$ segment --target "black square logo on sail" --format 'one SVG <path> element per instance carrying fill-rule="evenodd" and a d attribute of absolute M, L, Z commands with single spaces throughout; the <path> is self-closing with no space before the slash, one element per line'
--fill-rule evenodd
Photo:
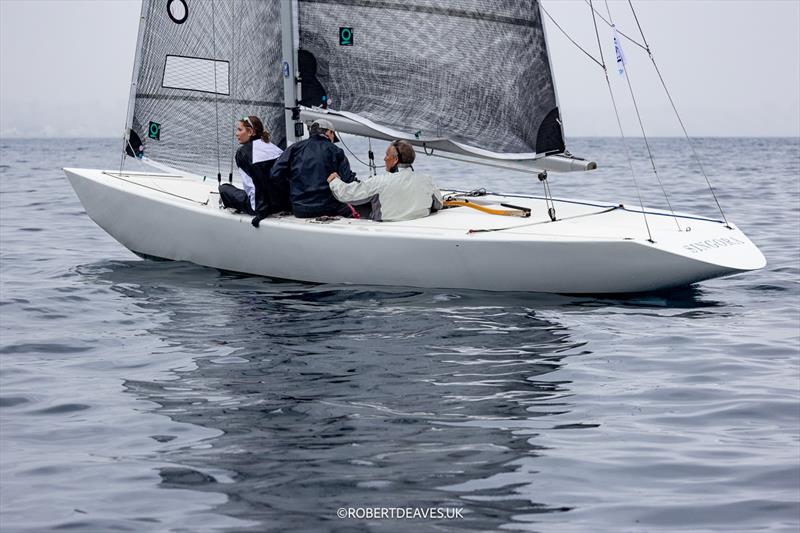
<path fill-rule="evenodd" d="M 352 27 L 339 27 L 339 44 L 342 46 L 353 46 L 353 31 Z"/>
<path fill-rule="evenodd" d="M 148 129 L 148 138 L 155 140 L 160 140 L 160 124 L 150 121 Z"/>

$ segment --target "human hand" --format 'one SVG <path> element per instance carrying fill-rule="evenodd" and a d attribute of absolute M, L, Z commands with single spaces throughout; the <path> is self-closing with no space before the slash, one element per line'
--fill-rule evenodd
<path fill-rule="evenodd" d="M 339 178 L 339 176 L 337 172 L 332 172 L 327 178 L 328 183 L 332 182 L 334 179 Z"/>

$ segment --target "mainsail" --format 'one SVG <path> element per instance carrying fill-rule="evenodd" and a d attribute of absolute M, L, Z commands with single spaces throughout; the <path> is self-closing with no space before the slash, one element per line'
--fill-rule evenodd
<path fill-rule="evenodd" d="M 258 115 L 277 144 L 285 144 L 283 85 L 280 71 L 281 49 L 280 0 L 217 0 L 213 1 L 169 0 L 143 0 L 142 16 L 128 125 L 130 129 L 127 151 L 135 155 L 141 154 L 156 161 L 203 175 L 215 176 L 219 170 L 226 178 L 230 168 L 232 155 L 237 147 L 233 135 L 233 128 L 237 119 L 244 115 Z"/>
<path fill-rule="evenodd" d="M 297 8 L 300 71 L 303 76 L 303 88 L 313 86 L 316 94 L 324 90 L 324 102 L 307 102 L 313 105 L 322 103 L 370 122 L 421 139 L 446 139 L 495 154 L 517 154 L 523 159 L 564 151 L 564 141 L 539 7 L 535 0 L 299 0 Z M 304 60 L 315 62 L 316 78 L 312 84 L 304 70 Z"/>
<path fill-rule="evenodd" d="M 558 155 L 566 150 L 539 5 L 536 0 L 424 0 L 402 1 L 366 0 L 144 0 L 127 126 L 126 153 L 203 175 L 228 174 L 237 145 L 231 130 L 242 115 L 259 115 L 276 144 L 284 146 L 302 132 L 290 122 L 313 119 L 326 112 L 341 131 L 383 139 L 404 138 L 425 149 L 496 162 L 523 169 L 587 170 L 595 163 Z M 301 85 L 300 94 L 294 94 L 294 85 Z"/>

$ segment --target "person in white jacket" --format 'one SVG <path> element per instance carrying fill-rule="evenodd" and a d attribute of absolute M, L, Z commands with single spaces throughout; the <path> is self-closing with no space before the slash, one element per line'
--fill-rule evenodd
<path fill-rule="evenodd" d="M 428 175 L 416 173 L 411 165 L 416 157 L 412 145 L 406 141 L 397 140 L 388 145 L 384 161 L 387 172 L 361 181 L 357 179 L 349 183 L 343 182 L 335 172 L 328 176 L 328 182 L 333 195 L 340 201 L 354 205 L 371 204 L 370 219 L 377 221 L 398 221 L 422 218 L 443 207 L 443 201 L 441 193 Z"/>

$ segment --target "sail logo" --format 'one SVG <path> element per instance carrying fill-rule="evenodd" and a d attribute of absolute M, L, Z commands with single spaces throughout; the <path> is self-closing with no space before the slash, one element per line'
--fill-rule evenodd
<path fill-rule="evenodd" d="M 160 124 L 150 121 L 148 129 L 148 138 L 155 140 L 160 140 Z"/>
<path fill-rule="evenodd" d="M 723 238 L 710 239 L 689 244 L 683 246 L 686 250 L 692 253 L 697 253 L 712 249 L 745 244 L 745 242 L 733 237 L 721 237 Z"/>
<path fill-rule="evenodd" d="M 339 27 L 339 44 L 342 46 L 353 46 L 353 29 L 350 27 Z"/>

